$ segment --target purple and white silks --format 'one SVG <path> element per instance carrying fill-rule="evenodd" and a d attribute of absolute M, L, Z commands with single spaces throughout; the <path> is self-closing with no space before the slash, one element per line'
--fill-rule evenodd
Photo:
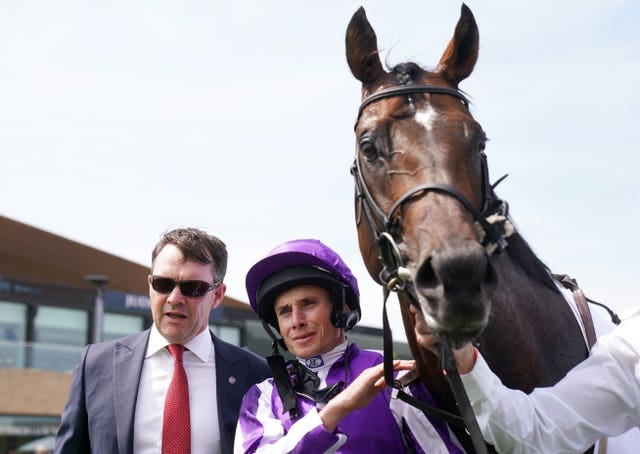
<path fill-rule="evenodd" d="M 334 433 L 328 432 L 322 424 L 315 402 L 297 395 L 297 401 L 300 417 L 292 422 L 288 413 L 282 414 L 282 405 L 273 382 L 271 378 L 250 388 L 242 401 L 235 441 L 234 453 L 320 453 L 324 452 L 339 453 L 407 453 L 407 442 L 416 453 L 450 453 L 460 454 L 464 452 L 453 440 L 453 436 L 444 422 L 426 417 L 422 412 L 397 399 L 392 399 L 387 391 L 380 392 L 369 405 L 363 409 L 354 411 L 343 419 Z M 360 350 L 356 344 L 350 344 L 343 355 L 332 364 L 325 381 L 328 386 L 348 378 L 347 386 L 365 369 L 381 363 L 384 359 L 379 352 Z M 414 382 L 406 390 L 415 397 L 433 405 L 433 401 L 427 389 L 420 383 Z"/>

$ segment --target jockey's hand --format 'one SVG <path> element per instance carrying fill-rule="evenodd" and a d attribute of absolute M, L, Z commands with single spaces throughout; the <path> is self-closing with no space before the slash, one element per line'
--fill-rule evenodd
<path fill-rule="evenodd" d="M 415 316 L 415 325 L 414 329 L 418 344 L 422 347 L 427 349 L 438 355 L 438 345 L 439 339 L 431 332 L 421 311 L 417 310 L 412 304 L 409 309 Z M 459 349 L 453 349 L 453 353 L 455 358 L 457 367 L 460 374 L 465 374 L 471 371 L 475 365 L 476 355 L 476 350 L 470 342 Z"/>
<path fill-rule="evenodd" d="M 348 386 L 341 392 L 329 401 L 319 414 L 324 426 L 329 432 L 333 432 L 341 420 L 352 411 L 366 407 L 375 397 L 375 396 L 387 386 L 384 377 L 384 366 L 382 363 L 366 369 Z M 394 360 L 393 365 L 394 371 L 405 370 L 411 370 L 415 365 L 415 361 L 411 360 Z"/>

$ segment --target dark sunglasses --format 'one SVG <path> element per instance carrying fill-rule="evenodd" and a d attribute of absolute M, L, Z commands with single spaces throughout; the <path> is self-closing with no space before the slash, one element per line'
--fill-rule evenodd
<path fill-rule="evenodd" d="M 151 286 L 157 293 L 168 294 L 172 292 L 176 285 L 178 286 L 183 296 L 190 297 L 200 297 L 219 286 L 219 283 L 209 284 L 208 282 L 197 280 L 191 280 L 177 281 L 167 277 L 152 275 L 151 278 Z"/>

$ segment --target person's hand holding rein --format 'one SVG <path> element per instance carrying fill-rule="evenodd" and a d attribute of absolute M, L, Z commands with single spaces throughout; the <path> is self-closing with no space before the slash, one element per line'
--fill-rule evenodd
<path fill-rule="evenodd" d="M 355 410 L 364 408 L 373 400 L 376 395 L 386 387 L 386 383 L 384 377 L 384 364 L 382 363 L 364 370 L 353 382 L 340 393 L 328 402 L 326 406 L 318 413 L 327 431 L 332 432 L 335 430 L 341 420 L 350 413 Z M 411 360 L 394 360 L 393 365 L 394 371 L 409 370 L 415 366 L 415 361 Z"/>
<path fill-rule="evenodd" d="M 419 311 L 414 307 L 410 305 L 410 310 L 415 316 L 415 326 L 414 328 L 417 340 L 420 346 L 429 350 L 437 355 L 439 339 L 431 332 L 421 311 Z M 460 374 L 467 374 L 473 369 L 476 359 L 476 350 L 470 342 L 459 349 L 453 349 L 453 353 L 455 358 L 457 367 Z"/>

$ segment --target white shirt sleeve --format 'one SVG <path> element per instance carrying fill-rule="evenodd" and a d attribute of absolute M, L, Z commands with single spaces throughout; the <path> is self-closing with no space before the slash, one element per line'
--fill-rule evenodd
<path fill-rule="evenodd" d="M 492 372 L 481 355 L 471 373 L 462 377 L 485 440 L 494 445 L 498 452 L 521 453 L 546 453 L 583 452 L 602 436 L 615 436 L 640 425 L 640 316 L 635 316 L 600 338 L 592 350 L 590 357 L 577 366 L 553 387 L 535 389 L 530 395 L 506 388 Z"/>

